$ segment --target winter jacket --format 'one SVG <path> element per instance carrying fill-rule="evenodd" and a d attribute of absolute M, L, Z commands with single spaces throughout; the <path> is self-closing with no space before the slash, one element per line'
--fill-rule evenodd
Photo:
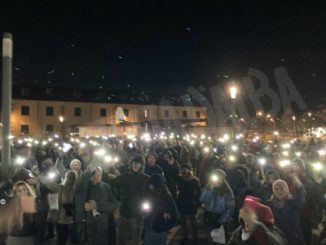
<path fill-rule="evenodd" d="M 200 188 L 199 181 L 195 178 L 191 176 L 190 177 L 182 176 L 179 179 L 178 183 L 179 193 L 176 201 L 179 211 L 181 214 L 192 215 L 197 213 L 197 209 L 199 205 L 199 198 L 201 194 L 201 190 Z"/>
<path fill-rule="evenodd" d="M 163 188 L 157 193 L 150 192 L 146 198 L 151 204 L 152 208 L 148 214 L 144 214 L 145 218 L 144 223 L 144 228 L 149 228 L 159 233 L 169 231 L 175 224 L 178 218 L 177 208 L 173 199 L 171 195 L 164 185 Z"/>
<path fill-rule="evenodd" d="M 122 174 L 111 180 L 112 186 L 115 190 L 116 197 L 120 202 L 120 215 L 126 218 L 137 218 L 140 214 L 140 209 L 139 211 L 140 204 L 144 197 L 147 191 L 146 190 L 149 178 L 149 176 L 144 174 L 140 172 L 136 172 L 130 171 L 130 172 Z"/>
<path fill-rule="evenodd" d="M 270 199 L 267 203 L 271 208 L 275 219 L 275 223 L 278 228 L 284 233 L 288 241 L 288 245 L 301 245 L 305 244 L 302 234 L 299 217 L 300 217 L 300 211 L 304 204 L 305 200 L 305 192 L 302 186 L 301 188 L 296 188 L 296 194 L 293 199 L 288 199 L 282 208 L 277 208 L 275 204 L 275 199 Z"/>
<path fill-rule="evenodd" d="M 148 176 L 152 176 L 154 174 L 158 174 L 162 176 L 163 177 L 164 177 L 164 173 L 161 167 L 157 165 L 155 165 L 152 167 L 147 164 L 145 167 L 145 171 L 144 171 Z"/>
<path fill-rule="evenodd" d="M 83 174 L 80 179 L 76 186 L 75 191 L 75 210 L 76 214 L 75 221 L 80 221 L 83 217 L 86 221 L 86 232 L 88 237 L 92 237 L 92 241 L 96 244 L 105 244 L 110 238 L 108 237 L 109 225 L 109 218 L 116 208 L 117 204 L 109 185 L 103 182 L 99 182 L 94 185 L 89 181 L 92 174 L 88 168 Z M 90 200 L 96 201 L 97 206 L 96 210 L 101 214 L 99 218 L 95 218 L 92 211 L 84 211 L 84 203 Z"/>
<path fill-rule="evenodd" d="M 212 213 L 216 214 L 218 218 L 217 222 L 221 225 L 225 224 L 232 215 L 233 215 L 235 207 L 235 199 L 233 193 L 231 189 L 226 190 L 224 194 L 221 194 L 221 192 L 218 188 L 214 188 L 212 189 L 208 187 L 206 187 L 203 191 L 201 195 L 200 200 L 205 206 L 205 210 Z"/>
<path fill-rule="evenodd" d="M 240 226 L 232 233 L 231 237 L 228 242 L 227 245 L 285 245 L 287 244 L 285 239 L 284 238 L 282 233 L 279 229 L 274 226 L 266 227 L 263 223 L 259 222 L 255 225 L 254 231 L 250 234 L 249 233 L 249 238 L 246 240 L 242 240 L 242 234 L 243 230 L 241 226 Z"/>

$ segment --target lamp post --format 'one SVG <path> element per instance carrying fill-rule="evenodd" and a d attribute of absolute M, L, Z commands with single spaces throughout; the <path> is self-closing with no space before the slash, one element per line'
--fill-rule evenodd
<path fill-rule="evenodd" d="M 61 115 L 60 117 L 59 115 L 60 129 L 62 139 L 66 138 L 65 137 L 65 133 L 64 122 L 65 118 Z"/>
<path fill-rule="evenodd" d="M 309 138 L 312 138 L 312 120 L 311 116 L 312 118 L 312 114 L 313 113 L 309 112 L 307 114 L 309 118 L 308 133 Z"/>
<path fill-rule="evenodd" d="M 296 117 L 294 116 L 292 116 L 293 124 L 293 137 L 297 136 L 296 135 Z"/>
<path fill-rule="evenodd" d="M 236 124 L 235 101 L 237 98 L 238 89 L 234 82 L 232 84 L 229 89 L 231 101 L 231 112 L 232 130 L 232 136 L 233 142 L 235 139 L 236 131 L 235 124 Z"/>
<path fill-rule="evenodd" d="M 10 122 L 10 118 L 12 99 L 12 72 L 13 50 L 13 41 L 11 33 L 4 33 L 2 40 L 2 94 L 1 117 L 3 127 L 2 128 L 2 147 L 1 151 L 2 157 L 1 161 L 2 163 L 2 175 L 3 179 L 7 179 L 8 177 L 9 166 L 11 161 L 10 135 L 11 127 Z"/>

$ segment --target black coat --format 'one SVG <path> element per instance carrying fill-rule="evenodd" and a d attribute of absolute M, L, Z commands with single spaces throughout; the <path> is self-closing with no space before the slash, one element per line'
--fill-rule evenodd
<path fill-rule="evenodd" d="M 200 201 L 199 200 L 201 193 L 199 182 L 196 178 L 192 177 L 188 178 L 184 177 L 180 177 L 179 181 L 178 182 L 179 193 L 177 199 L 177 205 L 180 213 L 183 214 L 189 215 L 193 215 L 197 213 L 197 209 L 199 205 Z"/>
<path fill-rule="evenodd" d="M 130 172 L 122 174 L 117 177 L 111 181 L 112 185 L 112 189 L 113 187 L 117 198 L 120 202 L 120 215 L 126 218 L 134 218 L 140 215 L 140 208 L 141 202 L 144 198 L 147 192 L 146 190 L 149 180 L 149 176 L 139 172 L 136 173 L 131 171 Z"/>
<path fill-rule="evenodd" d="M 170 230 L 175 224 L 178 218 L 178 214 L 176 206 L 174 201 L 171 195 L 165 186 L 157 193 L 150 192 L 146 199 L 151 203 L 152 208 L 149 213 L 143 214 L 145 215 L 144 228 L 150 228 L 155 231 L 160 233 L 161 232 L 166 232 Z"/>

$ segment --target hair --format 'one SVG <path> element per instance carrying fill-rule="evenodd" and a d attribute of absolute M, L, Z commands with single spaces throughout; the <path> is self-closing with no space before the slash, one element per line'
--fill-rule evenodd
<path fill-rule="evenodd" d="M 156 160 L 157 158 L 158 160 L 158 155 L 154 152 L 152 151 L 147 154 L 147 158 L 150 156 L 154 156 Z"/>
<path fill-rule="evenodd" d="M 64 184 L 65 185 L 67 181 L 67 177 L 69 174 L 73 174 L 75 178 L 73 184 L 72 182 L 72 186 L 76 183 L 78 176 L 78 175 L 77 171 L 73 170 L 70 170 L 65 173 Z"/>
<path fill-rule="evenodd" d="M 20 186 L 24 186 L 26 187 L 28 191 L 28 195 L 31 196 L 36 197 L 36 195 L 33 189 L 32 188 L 27 182 L 23 181 L 18 181 L 13 185 L 12 192 L 12 196 L 15 197 L 16 197 L 16 193 L 18 189 Z"/>
<path fill-rule="evenodd" d="M 8 215 L 7 220 L 6 228 L 9 233 L 13 231 L 14 228 L 17 228 L 22 229 L 24 224 L 23 219 L 23 214 L 24 214 L 21 208 L 21 202 L 17 196 L 17 191 L 19 187 L 24 186 L 26 187 L 28 191 L 28 195 L 31 196 L 36 197 L 36 195 L 32 188 L 29 184 L 24 181 L 18 181 L 14 183 L 12 190 L 12 198 L 8 206 L 6 207 L 8 208 L 6 214 Z"/>
<path fill-rule="evenodd" d="M 163 156 L 167 154 L 169 157 L 169 159 L 173 159 L 173 156 L 171 151 L 170 150 L 166 150 L 163 152 Z"/>
<path fill-rule="evenodd" d="M 80 164 L 81 166 L 81 161 L 80 160 L 75 158 L 76 159 L 71 160 L 70 164 L 70 168 L 72 164 L 76 162 Z"/>

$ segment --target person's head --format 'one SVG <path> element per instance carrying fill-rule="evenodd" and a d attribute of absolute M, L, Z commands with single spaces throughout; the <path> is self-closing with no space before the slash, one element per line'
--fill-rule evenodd
<path fill-rule="evenodd" d="M 70 171 L 66 172 L 64 180 L 64 185 L 66 185 L 73 186 L 75 182 L 77 179 L 78 174 L 77 173 L 75 170 L 68 170 Z"/>
<path fill-rule="evenodd" d="M 141 172 L 142 168 L 144 164 L 144 160 L 142 156 L 138 155 L 140 156 L 136 156 L 131 159 L 131 170 L 134 172 Z"/>
<path fill-rule="evenodd" d="M 73 159 L 70 163 L 70 169 L 72 170 L 79 171 L 81 168 L 81 164 L 80 160 L 76 159 Z"/>
<path fill-rule="evenodd" d="M 192 172 L 190 171 L 192 171 L 190 166 L 185 164 L 183 166 L 182 164 L 180 168 L 181 172 L 181 175 L 186 176 L 192 175 L 191 174 Z"/>
<path fill-rule="evenodd" d="M 265 175 L 265 182 L 266 184 L 271 186 L 275 181 L 277 177 L 276 176 L 274 172 L 272 171 L 267 171 Z"/>
<path fill-rule="evenodd" d="M 95 169 L 95 170 L 92 176 L 91 177 L 90 181 L 91 181 L 93 185 L 97 184 L 98 183 L 102 180 L 102 174 L 103 172 L 101 167 L 97 166 Z"/>
<path fill-rule="evenodd" d="M 246 196 L 243 203 L 243 207 L 240 210 L 239 218 L 240 222 L 241 225 L 246 227 L 246 223 L 249 221 L 246 219 L 251 218 L 248 216 L 255 216 L 256 219 L 261 222 L 268 226 L 273 225 L 274 225 L 274 217 L 270 207 L 266 206 L 262 204 L 260 199 L 253 196 Z"/>
<path fill-rule="evenodd" d="M 35 198 L 35 194 L 30 185 L 28 184 L 24 181 L 17 181 L 13 186 L 12 192 L 14 197 L 18 197 L 20 198 L 28 196 L 34 196 Z"/>
<path fill-rule="evenodd" d="M 226 175 L 225 171 L 224 171 L 220 169 L 214 169 L 209 177 L 209 183 L 211 186 L 216 188 L 222 186 L 225 182 Z"/>
<path fill-rule="evenodd" d="M 279 179 L 274 182 L 272 187 L 273 191 L 273 194 L 275 198 L 282 201 L 287 199 L 289 197 L 290 193 L 288 185 L 284 180 L 280 179 Z"/>
<path fill-rule="evenodd" d="M 155 166 L 157 158 L 157 157 L 156 153 L 152 152 L 148 154 L 147 159 L 148 165 L 152 167 Z"/>
<path fill-rule="evenodd" d="M 166 161 L 169 161 L 173 159 L 173 157 L 171 151 L 167 150 L 165 152 L 164 150 L 163 157 Z"/>
<path fill-rule="evenodd" d="M 162 176 L 159 174 L 153 174 L 150 178 L 148 183 L 148 187 L 150 191 L 154 192 L 158 191 L 163 187 L 164 183 Z"/>

